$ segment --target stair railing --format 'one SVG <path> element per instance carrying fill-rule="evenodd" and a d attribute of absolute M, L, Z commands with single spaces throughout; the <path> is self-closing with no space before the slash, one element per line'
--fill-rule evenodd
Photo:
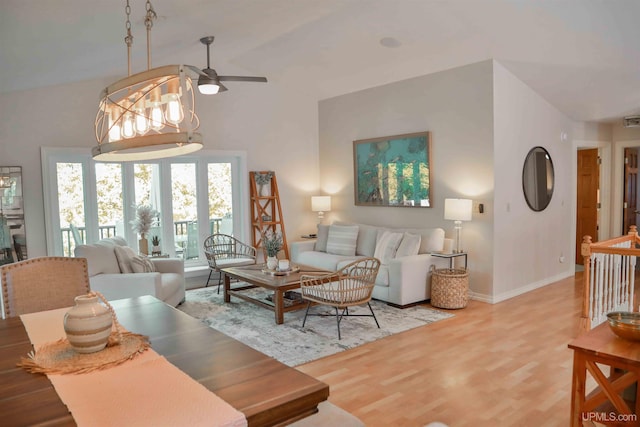
<path fill-rule="evenodd" d="M 607 313 L 614 311 L 633 311 L 636 257 L 640 256 L 640 249 L 636 249 L 636 244 L 640 244 L 640 239 L 635 225 L 632 225 L 627 235 L 600 242 L 592 243 L 591 236 L 584 236 L 580 254 L 584 257 L 584 288 L 582 314 L 580 325 L 580 333 L 588 331 L 606 320 Z"/>

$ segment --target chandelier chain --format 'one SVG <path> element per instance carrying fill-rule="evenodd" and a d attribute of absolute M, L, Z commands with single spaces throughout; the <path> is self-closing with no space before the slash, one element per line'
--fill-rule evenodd
<path fill-rule="evenodd" d="M 127 16 L 125 25 L 127 33 L 124 40 L 127 46 L 127 54 L 128 74 L 130 77 L 131 73 L 131 49 L 133 42 L 133 36 L 131 32 L 131 25 L 130 18 L 131 8 L 128 0 L 126 0 L 126 4 L 125 11 Z"/>
<path fill-rule="evenodd" d="M 144 20 L 147 31 L 147 65 L 148 69 L 151 69 L 151 29 L 153 25 L 153 20 L 157 19 L 157 15 L 150 2 L 150 0 L 147 0 L 145 5 L 146 11 L 146 15 Z"/>

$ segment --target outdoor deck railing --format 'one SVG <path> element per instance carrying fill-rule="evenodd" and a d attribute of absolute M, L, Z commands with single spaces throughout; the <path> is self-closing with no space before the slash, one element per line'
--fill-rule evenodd
<path fill-rule="evenodd" d="M 61 228 L 64 256 L 73 256 L 73 250 L 75 247 L 75 242 L 73 238 L 71 228 L 67 227 L 68 228 Z M 176 221 L 173 223 L 174 227 L 174 236 L 180 239 L 181 238 L 184 240 L 188 238 L 188 225 L 196 221 Z M 112 237 L 116 235 L 116 225 L 106 225 L 104 226 L 99 226 L 99 239 L 102 239 Z M 220 229 L 222 218 L 212 218 L 210 221 L 210 230 L 211 234 L 220 232 Z M 76 227 L 79 232 L 83 242 L 86 242 L 86 228 L 83 226 Z"/>
<path fill-rule="evenodd" d="M 581 254 L 584 258 L 584 288 L 582 312 L 580 325 L 581 333 L 589 330 L 605 321 L 607 313 L 614 311 L 633 311 L 635 274 L 636 260 L 640 253 L 640 249 L 636 249 L 636 245 L 640 243 L 636 227 L 632 225 L 627 235 L 600 242 L 592 243 L 590 236 L 585 236 L 581 248 Z"/>

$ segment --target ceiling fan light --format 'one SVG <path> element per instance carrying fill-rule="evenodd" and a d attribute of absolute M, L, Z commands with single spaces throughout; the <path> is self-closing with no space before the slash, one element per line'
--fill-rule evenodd
<path fill-rule="evenodd" d="M 201 74 L 198 79 L 198 88 L 201 93 L 206 95 L 217 94 L 220 90 L 220 83 L 218 79 L 217 73 L 213 70 L 209 68 L 206 68 L 201 71 L 207 76 Z"/>
<path fill-rule="evenodd" d="M 207 83 L 201 83 L 199 80 L 198 84 L 198 88 L 200 93 L 206 95 L 216 94 L 218 93 L 220 88 L 219 85 L 211 81 Z"/>

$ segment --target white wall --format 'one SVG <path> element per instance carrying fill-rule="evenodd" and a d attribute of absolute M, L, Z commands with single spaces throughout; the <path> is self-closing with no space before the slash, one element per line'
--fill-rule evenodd
<path fill-rule="evenodd" d="M 574 126 L 570 120 L 498 63 L 494 62 L 494 159 L 495 169 L 494 212 L 493 301 L 499 301 L 547 284 L 573 274 L 573 243 L 575 235 L 575 187 L 576 165 L 571 133 Z M 535 212 L 528 207 L 522 192 L 522 169 L 524 160 L 529 150 L 536 146 L 543 146 L 550 154 L 554 165 L 555 179 L 554 192 L 549 206 L 541 212 Z M 562 132 L 567 133 L 567 140 L 561 140 Z M 562 255 L 565 263 L 559 262 Z"/>
<path fill-rule="evenodd" d="M 448 237 L 453 237 L 453 223 L 443 219 L 444 198 L 465 197 L 485 204 L 485 214 L 474 213 L 472 221 L 463 224 L 463 248 L 469 251 L 470 288 L 478 294 L 491 294 L 493 246 L 492 232 L 493 166 L 492 62 L 484 62 L 365 90 L 321 101 L 319 107 L 321 187 L 325 193 L 332 195 L 332 210 L 325 222 L 337 219 L 394 227 L 443 227 Z M 355 206 L 353 176 L 353 140 L 410 133 L 430 130 L 432 138 L 432 208 L 374 207 Z"/>
<path fill-rule="evenodd" d="M 266 84 L 230 83 L 228 92 L 208 97 L 196 94 L 196 106 L 200 119 L 205 148 L 214 149 L 246 150 L 249 170 L 275 170 L 278 181 L 287 235 L 290 241 L 315 228 L 315 214 L 310 211 L 310 196 L 318 192 L 317 102 L 306 95 L 303 89 L 270 82 Z M 85 147 L 89 149 L 96 144 L 93 127 L 100 92 L 112 80 L 93 80 L 35 90 L 0 95 L 0 110 L 4 114 L 0 125 L 0 165 L 23 166 L 27 243 L 30 257 L 46 255 L 45 229 L 40 158 L 40 147 Z"/>

